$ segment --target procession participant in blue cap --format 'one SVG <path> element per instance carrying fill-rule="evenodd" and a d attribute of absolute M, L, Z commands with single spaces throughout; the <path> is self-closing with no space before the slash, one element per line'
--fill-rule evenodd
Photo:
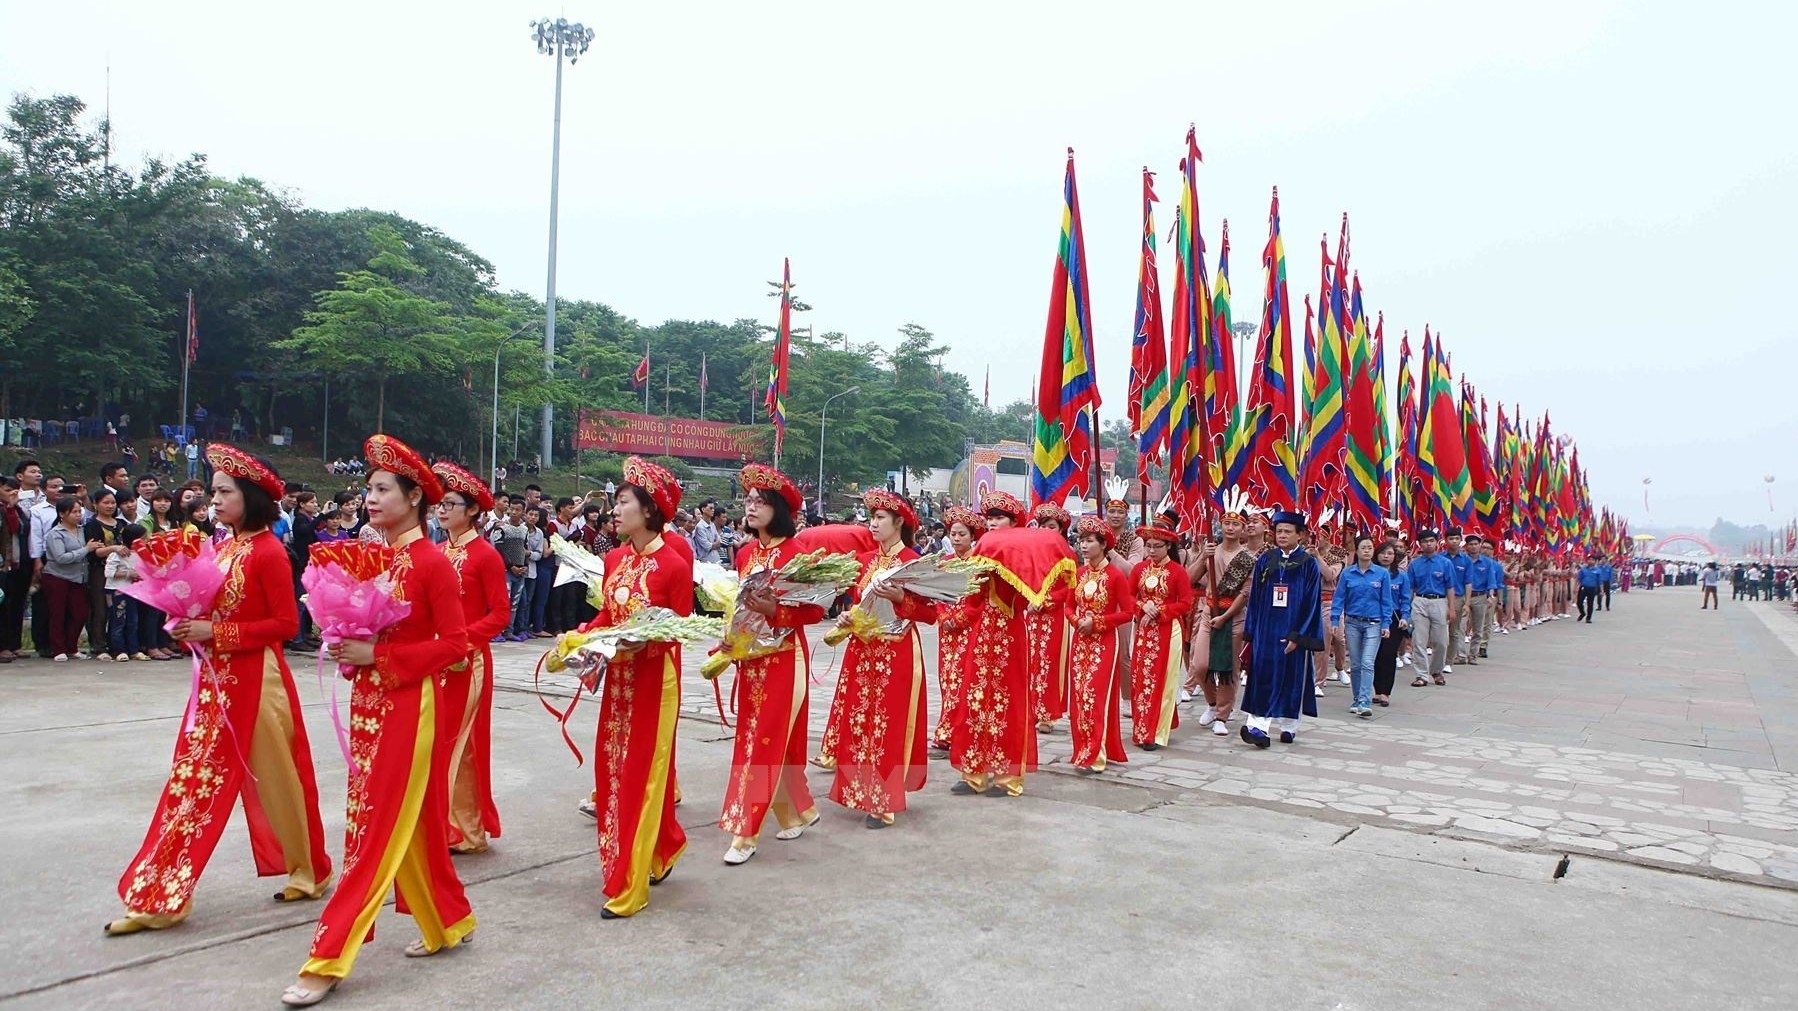
<path fill-rule="evenodd" d="M 1324 649 L 1321 570 L 1318 561 L 1299 544 L 1307 522 L 1302 513 L 1276 512 L 1272 518 L 1275 546 L 1261 554 L 1251 574 L 1245 628 L 1249 649 L 1247 682 L 1242 709 L 1251 715 L 1240 732 L 1243 740 L 1263 749 L 1271 745 L 1269 730 L 1277 730 L 1282 744 L 1295 741 L 1301 715 L 1317 716 L 1309 654 Z"/>

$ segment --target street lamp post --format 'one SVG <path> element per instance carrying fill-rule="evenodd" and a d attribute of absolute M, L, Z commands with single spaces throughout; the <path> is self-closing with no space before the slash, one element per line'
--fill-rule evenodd
<path fill-rule="evenodd" d="M 491 423 L 490 464 L 489 477 L 490 483 L 497 489 L 497 414 L 499 403 L 498 393 L 499 383 L 499 367 L 501 354 L 505 345 L 528 330 L 533 324 L 526 324 L 497 343 L 494 357 Z"/>
<path fill-rule="evenodd" d="M 545 331 L 544 346 L 546 374 L 553 376 L 555 348 L 557 227 L 562 73 L 564 55 L 570 64 L 575 63 L 587 50 L 594 36 L 593 30 L 559 17 L 552 21 L 546 18 L 530 22 L 538 53 L 556 57 L 556 69 L 552 149 Z M 547 400 L 543 407 L 541 448 L 542 466 L 552 465 L 554 407 Z"/>
<path fill-rule="evenodd" d="M 819 465 L 817 490 L 820 506 L 820 514 L 823 510 L 825 497 L 824 484 L 824 440 L 827 412 L 829 403 L 840 397 L 860 392 L 858 384 L 831 396 L 827 398 L 821 410 L 820 419 L 820 432 Z"/>

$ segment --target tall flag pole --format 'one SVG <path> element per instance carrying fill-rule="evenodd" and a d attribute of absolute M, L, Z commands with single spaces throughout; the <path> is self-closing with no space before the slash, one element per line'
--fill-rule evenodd
<path fill-rule="evenodd" d="M 1381 423 L 1374 387 L 1372 338 L 1368 330 L 1358 273 L 1352 279 L 1350 314 L 1351 325 L 1347 397 L 1344 406 L 1346 434 L 1345 457 L 1348 518 L 1365 530 L 1377 530 L 1383 518 L 1381 491 L 1383 470 L 1382 451 L 1378 434 Z"/>
<path fill-rule="evenodd" d="M 1222 510 L 1229 472 L 1228 460 L 1233 448 L 1240 437 L 1240 412 L 1230 306 L 1229 255 L 1230 247 L 1228 221 L 1223 220 L 1221 232 L 1221 244 L 1216 288 L 1212 298 L 1209 333 L 1205 362 L 1205 426 L 1208 442 L 1210 498 L 1216 507 Z"/>
<path fill-rule="evenodd" d="M 780 304 L 777 328 L 764 404 L 775 429 L 773 453 L 774 467 L 778 469 L 785 428 L 785 398 L 788 388 L 791 333 L 792 285 L 790 274 L 790 259 L 783 258 L 783 276 L 780 288 Z"/>
<path fill-rule="evenodd" d="M 1332 277 L 1326 237 L 1321 244 L 1323 301 L 1317 310 L 1313 380 L 1301 450 L 1300 496 L 1306 510 L 1316 516 L 1325 508 L 1339 505 L 1345 491 L 1341 462 L 1345 445 L 1343 418 L 1345 348 L 1341 324 L 1346 320 L 1344 278 L 1340 270 Z"/>
<path fill-rule="evenodd" d="M 1414 532 L 1419 526 L 1417 512 L 1419 475 L 1417 459 L 1419 428 L 1417 394 L 1411 372 L 1411 351 L 1407 330 L 1401 334 L 1399 373 L 1397 382 L 1398 420 L 1398 449 L 1395 462 L 1395 508 L 1403 528 Z"/>
<path fill-rule="evenodd" d="M 1265 282 L 1254 369 L 1247 394 L 1247 408 L 1243 428 L 1243 445 L 1232 452 L 1228 475 L 1228 485 L 1245 491 L 1249 504 L 1259 509 L 1294 508 L 1297 502 L 1294 439 L 1298 431 L 1292 375 L 1292 333 L 1285 258 L 1280 222 L 1278 187 L 1273 188 L 1269 214 L 1269 236 L 1262 255 Z"/>
<path fill-rule="evenodd" d="M 1171 441 L 1170 492 L 1183 529 L 1196 530 L 1201 526 L 1207 494 L 1205 484 L 1210 472 L 1205 455 L 1210 444 L 1206 436 L 1203 410 L 1205 350 L 1210 302 L 1197 200 L 1196 169 L 1202 157 L 1196 143 L 1196 128 L 1188 127 L 1186 156 L 1181 161 L 1183 188 L 1175 225 L 1176 279 L 1170 334 L 1171 405 L 1170 422 Z"/>
<path fill-rule="evenodd" d="M 1095 422 L 1099 400 L 1092 350 L 1092 329 L 1083 234 L 1080 218 L 1073 150 L 1069 148 L 1064 183 L 1064 201 L 1058 254 L 1054 271 L 1039 382 L 1031 481 L 1033 503 L 1062 502 L 1071 491 L 1084 491 L 1097 474 Z"/>
<path fill-rule="evenodd" d="M 983 388 L 983 408 L 990 411 L 990 364 L 986 366 L 984 385 Z"/>
<path fill-rule="evenodd" d="M 699 410 L 700 414 L 700 421 L 705 419 L 705 398 L 709 383 L 707 369 L 706 353 L 702 351 L 702 359 L 698 379 L 700 398 Z"/>
<path fill-rule="evenodd" d="M 188 400 L 190 367 L 197 358 L 199 339 L 197 327 L 197 317 L 193 292 L 190 288 L 187 292 L 187 308 L 185 336 L 182 352 L 181 396 L 181 414 L 177 428 L 185 436 L 188 414 L 187 410 Z"/>
<path fill-rule="evenodd" d="M 1153 190 L 1153 174 L 1145 165 L 1142 180 L 1142 232 L 1132 350 L 1129 414 L 1131 429 L 1138 442 L 1138 480 L 1141 487 L 1140 506 L 1146 523 L 1150 464 L 1161 460 L 1168 446 L 1170 397 L 1166 341 L 1161 304 L 1153 208 L 1158 199 Z"/>

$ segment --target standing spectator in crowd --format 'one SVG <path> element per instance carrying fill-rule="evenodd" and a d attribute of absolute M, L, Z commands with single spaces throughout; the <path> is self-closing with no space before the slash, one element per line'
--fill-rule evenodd
<path fill-rule="evenodd" d="M 304 594 L 301 578 L 309 562 L 311 545 L 317 543 L 320 508 L 315 492 L 303 489 L 294 495 L 293 527 L 288 546 L 293 575 L 296 600 Z M 299 606 L 299 630 L 296 638 L 285 645 L 288 650 L 309 649 L 313 626 L 310 614 L 304 606 Z"/>
<path fill-rule="evenodd" d="M 550 578 L 548 607 L 544 626 L 547 631 L 558 634 L 575 628 L 579 601 L 585 593 L 585 584 L 577 580 L 558 586 L 553 583 L 562 563 L 555 553 L 553 543 L 546 543 L 546 557 Z M 555 500 L 555 514 L 547 525 L 546 542 L 549 535 L 558 535 L 566 541 L 578 544 L 580 520 L 577 510 L 578 500 L 567 495 Z"/>
<path fill-rule="evenodd" d="M 110 560 L 127 551 L 123 539 L 123 531 L 132 525 L 118 518 L 118 494 L 109 486 L 103 485 L 92 493 L 91 499 L 94 515 L 85 525 L 83 535 L 88 542 L 101 545 L 90 553 L 86 583 L 88 599 L 88 639 L 90 646 L 101 662 L 111 662 L 114 658 L 110 650 L 111 635 L 107 627 L 111 616 L 111 601 L 106 592 L 105 567 Z"/>
<path fill-rule="evenodd" d="M 187 480 L 192 481 L 197 479 L 199 471 L 199 452 L 197 442 L 189 441 L 184 450 L 186 465 Z"/>
<path fill-rule="evenodd" d="M 529 556 L 529 532 L 524 523 L 524 502 L 519 499 L 509 502 L 505 517 L 494 525 L 489 535 L 505 564 L 509 599 L 512 610 L 512 620 L 506 633 L 498 638 L 518 642 L 528 639 L 529 607 L 527 576 L 532 566 Z"/>
<path fill-rule="evenodd" d="M 19 503 L 20 482 L 15 476 L 0 477 L 0 664 L 10 663 L 21 655 L 24 607 L 32 587 L 34 567 L 29 551 L 30 529 L 29 515 Z"/>
<path fill-rule="evenodd" d="M 112 490 L 122 499 L 128 492 L 130 486 L 128 470 L 122 463 L 111 462 L 102 465 L 99 472 L 101 486 Z"/>
<path fill-rule="evenodd" d="M 87 659 L 89 655 L 79 650 L 81 632 L 88 619 L 87 577 L 90 555 L 102 546 L 99 542 L 83 539 L 81 531 L 81 505 L 73 496 L 63 496 L 55 500 L 53 507 L 56 522 L 45 535 L 44 560 L 41 579 L 47 614 L 48 647 L 53 661 L 64 662 L 70 659 Z"/>
<path fill-rule="evenodd" d="M 167 615 L 140 601 L 133 600 L 133 605 L 137 610 L 135 620 L 148 655 L 155 660 L 172 660 L 176 658 L 171 637 L 163 629 Z M 166 489 L 156 488 L 148 492 L 148 510 L 140 510 L 138 522 L 148 536 L 176 529 L 182 525 L 182 516 L 177 508 L 174 493 Z"/>
<path fill-rule="evenodd" d="M 529 598 L 528 635 L 541 638 L 550 636 L 546 626 L 549 598 L 555 575 L 553 554 L 548 549 L 546 511 L 541 504 L 527 507 L 525 513 L 529 554 L 531 565 L 527 577 L 527 594 Z"/>
<path fill-rule="evenodd" d="M 133 487 L 135 492 L 137 504 L 137 514 L 140 523 L 152 510 L 151 498 L 158 489 L 159 481 L 154 475 L 144 474 L 136 478 Z"/>
<path fill-rule="evenodd" d="M 719 510 L 715 498 L 707 498 L 698 507 L 696 520 L 693 525 L 692 541 L 695 562 L 719 562 L 717 550 L 720 543 L 716 523 Z"/>
<path fill-rule="evenodd" d="M 103 569 L 104 596 L 108 612 L 108 645 L 116 661 L 123 662 L 127 660 L 148 661 L 153 659 L 146 650 L 147 631 L 138 624 L 138 602 L 121 591 L 135 579 L 136 557 L 131 548 L 145 536 L 142 526 L 123 521 L 119 526 L 120 550 L 105 561 Z"/>
<path fill-rule="evenodd" d="M 1702 588 L 1701 609 L 1720 609 L 1718 598 L 1718 584 L 1720 580 L 1721 574 L 1716 562 L 1712 561 L 1706 563 L 1701 573 L 1700 579 Z"/>

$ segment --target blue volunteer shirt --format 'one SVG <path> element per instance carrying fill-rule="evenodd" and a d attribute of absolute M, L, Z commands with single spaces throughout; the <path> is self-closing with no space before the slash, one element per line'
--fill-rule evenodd
<path fill-rule="evenodd" d="M 1601 579 L 1601 585 L 1614 585 L 1616 581 L 1613 567 L 1608 563 L 1601 563 L 1598 567 Z"/>
<path fill-rule="evenodd" d="M 1411 619 L 1412 595 L 1412 586 L 1409 574 L 1406 570 L 1400 569 L 1393 578 L 1393 593 L 1394 615 L 1397 619 L 1408 623 Z"/>
<path fill-rule="evenodd" d="M 1601 567 L 1588 564 L 1580 567 L 1578 571 L 1578 584 L 1583 589 L 1596 589 L 1602 585 L 1602 576 Z"/>
<path fill-rule="evenodd" d="M 1406 568 L 1413 594 L 1420 596 L 1444 597 L 1452 590 L 1459 592 L 1456 573 L 1452 562 L 1440 553 L 1429 556 L 1420 556 L 1413 559 Z"/>
<path fill-rule="evenodd" d="M 1342 569 L 1333 597 L 1330 618 L 1332 624 L 1340 623 L 1344 616 L 1374 620 L 1384 624 L 1389 622 L 1393 610 L 1391 573 L 1383 567 L 1371 566 L 1364 572 L 1355 564 Z"/>
<path fill-rule="evenodd" d="M 1465 595 L 1469 588 L 1469 569 L 1473 558 L 1464 552 L 1446 555 L 1447 559 L 1452 565 L 1456 574 L 1457 582 L 1454 587 L 1456 594 Z"/>
<path fill-rule="evenodd" d="M 1506 570 L 1504 564 L 1495 558 L 1490 558 L 1486 560 L 1489 561 L 1494 571 L 1493 581 L 1492 585 L 1495 590 L 1500 590 L 1505 587 L 1506 579 Z"/>
<path fill-rule="evenodd" d="M 1497 589 L 1502 583 L 1502 578 L 1496 570 L 1497 563 L 1486 557 L 1480 557 L 1472 560 L 1467 569 L 1469 588 L 1472 593 L 1485 593 Z"/>

